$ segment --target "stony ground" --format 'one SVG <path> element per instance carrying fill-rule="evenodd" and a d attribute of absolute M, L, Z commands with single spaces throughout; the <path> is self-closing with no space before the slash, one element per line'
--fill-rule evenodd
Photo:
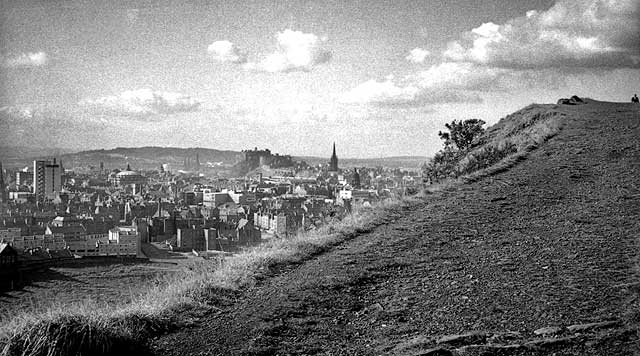
<path fill-rule="evenodd" d="M 228 296 L 228 302 L 217 312 L 203 318 L 197 326 L 151 340 L 150 348 L 156 355 L 384 355 L 621 355 L 640 354 L 640 282 L 638 266 L 640 239 L 640 105 L 591 103 L 581 106 L 561 108 L 568 113 L 561 133 L 530 154 L 528 159 L 504 173 L 433 195 L 412 207 L 397 209 L 389 213 L 388 222 L 298 266 L 283 267 L 266 274 L 257 287 Z"/>

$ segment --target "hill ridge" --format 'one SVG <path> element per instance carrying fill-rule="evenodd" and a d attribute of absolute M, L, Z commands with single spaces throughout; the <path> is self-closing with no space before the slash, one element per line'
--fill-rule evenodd
<path fill-rule="evenodd" d="M 487 352 L 502 355 L 580 355 L 631 354 L 638 349 L 639 302 L 637 252 L 640 223 L 640 188 L 636 183 L 640 168 L 640 108 L 629 104 L 591 103 L 578 107 L 558 106 L 553 109 L 565 113 L 562 130 L 553 138 L 530 153 L 527 159 L 505 171 L 465 184 L 454 185 L 442 191 L 434 191 L 426 200 L 413 206 L 392 209 L 386 222 L 300 265 L 280 270 L 246 292 L 230 305 L 205 318 L 193 329 L 164 336 L 150 343 L 155 354 L 172 355 L 202 352 L 216 354 L 300 354 L 479 355 Z M 580 329 L 590 323 L 604 323 L 602 328 Z"/>

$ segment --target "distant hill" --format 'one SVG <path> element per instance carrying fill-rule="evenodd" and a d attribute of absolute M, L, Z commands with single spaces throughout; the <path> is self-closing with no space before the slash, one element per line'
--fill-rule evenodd
<path fill-rule="evenodd" d="M 189 160 L 193 164 L 198 157 L 201 167 L 230 167 L 244 159 L 244 154 L 238 151 L 207 149 L 209 148 L 190 148 L 156 147 L 126 148 L 120 147 L 108 150 L 94 150 L 62 155 L 61 158 L 66 168 L 99 166 L 102 161 L 106 169 L 124 169 L 128 163 L 134 169 L 157 169 L 162 164 L 169 164 L 172 169 L 183 169 L 185 160 Z"/>
<path fill-rule="evenodd" d="M 339 167 L 342 168 L 365 167 L 375 167 L 380 166 L 394 169 L 395 168 L 400 168 L 409 170 L 418 169 L 422 166 L 427 159 L 427 156 L 392 156 L 394 157 L 371 158 L 360 159 L 352 158 L 339 158 Z M 296 156 L 294 160 L 302 160 L 311 165 L 323 164 L 327 164 L 329 160 L 329 157 Z"/>
<path fill-rule="evenodd" d="M 0 146 L 0 160 L 3 164 L 4 167 L 23 167 L 30 164 L 33 159 L 45 157 L 56 157 L 73 152 L 73 149 L 59 148 L 46 148 L 38 147 L 16 146 Z"/>
<path fill-rule="evenodd" d="M 210 149 L 206 148 L 184 148 L 147 146 L 134 148 L 119 147 L 114 149 L 103 149 L 74 152 L 70 149 L 56 148 L 51 149 L 27 147 L 0 147 L 0 160 L 5 168 L 15 168 L 29 166 L 33 160 L 54 157 L 61 159 L 66 169 L 98 167 L 102 161 L 106 169 L 124 169 L 128 162 L 134 170 L 158 169 L 161 164 L 169 164 L 172 169 L 184 169 L 185 157 L 194 162 L 197 154 L 202 167 L 209 166 L 215 168 L 228 169 L 244 160 L 244 153 L 239 151 Z M 389 168 L 418 169 L 428 158 L 423 156 L 397 156 L 391 157 L 358 159 L 354 158 L 339 158 L 339 168 L 366 167 L 375 167 L 380 166 Z M 324 164 L 328 163 L 329 157 L 296 156 L 292 158 L 297 161 L 304 161 L 311 165 Z"/>

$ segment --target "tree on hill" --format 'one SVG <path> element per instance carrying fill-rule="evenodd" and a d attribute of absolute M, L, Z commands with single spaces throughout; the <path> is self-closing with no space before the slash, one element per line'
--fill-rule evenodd
<path fill-rule="evenodd" d="M 429 178 L 430 181 L 443 179 L 449 177 L 456 177 L 461 173 L 458 166 L 459 162 L 470 149 L 477 143 L 477 139 L 484 134 L 485 130 L 482 126 L 486 123 L 482 120 L 478 119 L 468 119 L 470 120 L 458 121 L 454 120 L 450 123 L 445 124 L 448 132 L 439 131 L 438 135 L 444 142 L 444 148 L 435 154 L 433 158 L 423 166 L 424 176 Z"/>
<path fill-rule="evenodd" d="M 470 120 L 458 121 L 454 120 L 450 123 L 445 124 L 445 126 L 450 132 L 445 132 L 439 131 L 438 134 L 440 138 L 444 141 L 445 148 L 455 146 L 458 150 L 465 151 L 470 147 L 476 137 L 478 137 L 484 133 L 485 130 L 482 126 L 486 123 L 482 120 L 478 119 L 468 119 Z"/>

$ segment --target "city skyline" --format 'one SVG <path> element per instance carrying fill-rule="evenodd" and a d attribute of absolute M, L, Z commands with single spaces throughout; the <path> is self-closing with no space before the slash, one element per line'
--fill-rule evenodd
<path fill-rule="evenodd" d="M 238 151 L 254 146 L 299 156 L 326 156 L 335 140 L 341 157 L 430 156 L 442 146 L 436 132 L 453 119 L 481 118 L 491 125 L 503 116 L 531 103 L 549 103 L 574 94 L 599 100 L 628 101 L 640 79 L 639 1 L 478 1 L 470 5 L 463 1 L 452 1 L 445 6 L 432 1 L 330 1 L 222 3 L 157 1 L 124 1 L 106 4 L 90 1 L 11 1 L 3 2 L 0 49 L 2 88 L 0 95 L 0 139 L 6 144 L 86 150 L 103 148 L 152 146 L 199 147 Z"/>

